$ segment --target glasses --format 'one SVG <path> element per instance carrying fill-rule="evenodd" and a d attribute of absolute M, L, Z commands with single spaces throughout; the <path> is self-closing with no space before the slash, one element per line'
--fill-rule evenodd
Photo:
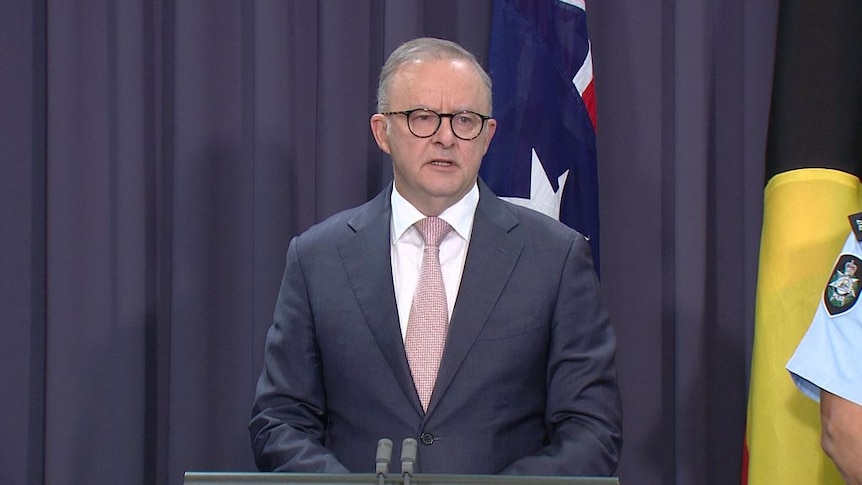
<path fill-rule="evenodd" d="M 404 115 L 407 119 L 408 128 L 413 135 L 420 138 L 427 138 L 433 136 L 439 129 L 442 123 L 442 118 L 449 118 L 451 130 L 457 138 L 468 141 L 477 138 L 483 129 L 485 123 L 490 117 L 466 110 L 455 113 L 440 113 L 424 108 L 411 109 L 413 110 L 384 112 L 383 115 Z"/>

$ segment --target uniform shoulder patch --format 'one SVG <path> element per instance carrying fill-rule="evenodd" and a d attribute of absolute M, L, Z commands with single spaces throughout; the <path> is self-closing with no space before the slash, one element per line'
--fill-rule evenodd
<path fill-rule="evenodd" d="M 844 253 L 840 255 L 833 270 L 831 278 L 825 289 L 823 299 L 825 307 L 828 313 L 833 316 L 841 314 L 849 310 L 854 306 L 858 299 L 859 291 L 859 279 L 856 275 L 857 271 L 862 267 L 862 261 L 856 255 Z"/>

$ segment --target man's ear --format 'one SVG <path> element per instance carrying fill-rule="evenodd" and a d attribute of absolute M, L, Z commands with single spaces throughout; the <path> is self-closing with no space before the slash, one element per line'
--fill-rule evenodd
<path fill-rule="evenodd" d="M 485 130 L 487 131 L 487 135 L 485 141 L 484 153 L 486 154 L 488 150 L 491 141 L 495 133 L 497 124 L 495 118 L 491 118 L 486 121 L 486 125 Z"/>
<path fill-rule="evenodd" d="M 384 152 L 391 155 L 388 138 L 388 131 L 387 120 L 384 114 L 374 113 L 370 119 L 370 125 L 371 131 L 379 148 Z"/>

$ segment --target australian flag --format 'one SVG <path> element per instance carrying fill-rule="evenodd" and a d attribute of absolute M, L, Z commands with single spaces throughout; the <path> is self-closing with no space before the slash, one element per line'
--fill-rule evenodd
<path fill-rule="evenodd" d="M 599 266 L 599 230 L 595 101 L 592 66 L 584 0 L 494 0 L 488 67 L 493 81 L 494 117 L 499 121 L 496 134 L 480 171 L 483 180 L 502 198 L 544 213 L 576 229 L 588 238 L 597 270 Z"/>

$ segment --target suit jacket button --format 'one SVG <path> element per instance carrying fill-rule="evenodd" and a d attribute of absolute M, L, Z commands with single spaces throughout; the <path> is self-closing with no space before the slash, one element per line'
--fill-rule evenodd
<path fill-rule="evenodd" d="M 434 438 L 433 434 L 429 433 L 421 433 L 420 438 L 420 440 L 424 445 L 429 446 L 434 443 Z"/>

